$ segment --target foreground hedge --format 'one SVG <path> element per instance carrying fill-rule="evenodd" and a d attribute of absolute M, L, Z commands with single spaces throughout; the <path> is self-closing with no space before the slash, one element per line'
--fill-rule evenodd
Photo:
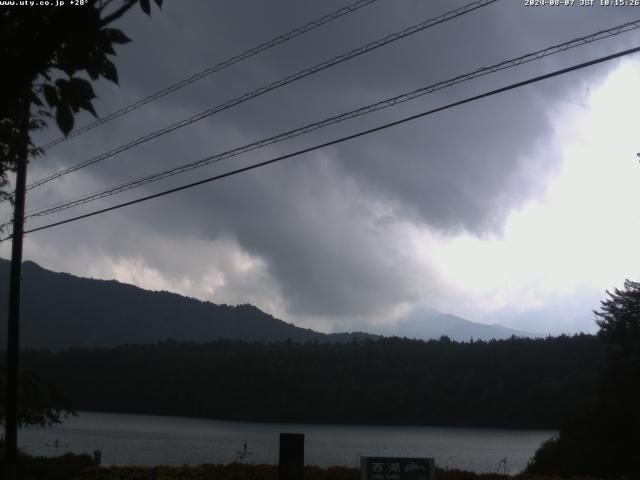
<path fill-rule="evenodd" d="M 277 466 L 269 465 L 253 465 L 231 464 L 229 465 L 210 465 L 171 467 L 167 466 L 141 467 L 94 467 L 84 470 L 75 480 L 278 480 L 278 471 Z M 548 477 L 528 475 L 509 476 L 494 474 L 479 474 L 454 470 L 439 470 L 436 475 L 437 480 L 560 480 L 556 477 Z M 313 466 L 305 466 L 305 480 L 360 480 L 360 470 L 356 468 L 332 467 L 325 469 Z M 589 480 L 585 478 L 575 477 L 570 480 Z"/>
<path fill-rule="evenodd" d="M 69 454 L 59 457 L 32 457 L 21 453 L 18 480 L 278 480 L 278 467 L 274 465 L 250 465 L 234 463 L 226 465 L 207 464 L 196 466 L 125 466 L 103 467 L 95 466 L 89 455 L 77 455 Z M 456 470 L 439 470 L 436 475 L 437 480 L 597 480 L 584 477 L 567 477 L 563 478 L 525 474 L 510 476 L 498 474 L 480 474 Z M 360 470 L 356 468 L 338 467 L 322 468 L 314 466 L 305 466 L 304 480 L 360 480 Z"/>

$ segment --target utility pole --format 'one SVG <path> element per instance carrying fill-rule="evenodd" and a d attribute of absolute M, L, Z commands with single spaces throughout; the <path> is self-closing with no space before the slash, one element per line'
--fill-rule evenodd
<path fill-rule="evenodd" d="M 5 446 L 4 457 L 7 480 L 16 480 L 18 413 L 18 383 L 20 310 L 21 290 L 22 258 L 26 181 L 30 111 L 29 97 L 25 96 L 23 100 L 24 104 L 20 106 L 19 115 L 20 134 L 15 187 L 11 261 L 10 272 L 9 305 L 6 362 L 7 373 L 6 378 L 5 434 Z"/>

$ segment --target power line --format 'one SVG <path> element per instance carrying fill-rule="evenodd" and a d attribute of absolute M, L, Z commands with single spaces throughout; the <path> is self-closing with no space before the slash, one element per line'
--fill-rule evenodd
<path fill-rule="evenodd" d="M 575 65 L 496 89 L 433 109 L 376 127 L 350 135 L 261 162 L 210 177 L 194 182 L 157 193 L 67 219 L 24 231 L 24 234 L 31 233 L 51 228 L 108 212 L 191 188 L 275 163 L 286 159 L 367 135 L 445 110 L 515 89 L 584 68 L 625 56 L 640 51 L 640 47 L 636 47 L 613 54 Z M 11 236 L 0 239 L 1 242 L 8 240 Z"/>
<path fill-rule="evenodd" d="M 221 111 L 225 110 L 281 87 L 358 56 L 393 42 L 463 15 L 496 2 L 497 0 L 477 0 L 462 7 L 425 21 L 345 53 L 289 76 L 245 94 L 161 129 L 155 131 L 128 143 L 32 183 L 27 186 L 27 190 L 40 186 L 62 176 L 114 156 L 141 144 L 199 121 Z"/>
<path fill-rule="evenodd" d="M 73 131 L 69 135 L 60 137 L 39 148 L 44 150 L 86 132 L 137 109 L 147 104 L 217 72 L 297 37 L 312 30 L 377 1 L 378 0 L 358 0 L 353 3 L 301 26 L 230 58 L 154 93 L 104 117 Z"/>
<path fill-rule="evenodd" d="M 42 217 L 93 201 L 104 198 L 166 178 L 227 159 L 260 148 L 305 134 L 318 129 L 403 103 L 427 94 L 485 75 L 510 68 L 566 51 L 573 48 L 617 35 L 640 27 L 640 19 L 549 47 L 512 59 L 443 81 L 366 106 L 270 137 L 189 163 L 96 192 L 34 210 L 28 213 L 25 218 Z"/>

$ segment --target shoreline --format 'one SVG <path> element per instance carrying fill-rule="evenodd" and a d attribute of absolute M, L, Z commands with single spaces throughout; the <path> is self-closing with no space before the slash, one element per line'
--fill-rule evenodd
<path fill-rule="evenodd" d="M 227 423 L 245 423 L 269 426 L 278 425 L 286 425 L 297 426 L 308 425 L 316 427 L 320 426 L 335 427 L 373 427 L 377 428 L 384 427 L 445 429 L 468 430 L 518 432 L 557 432 L 559 427 L 535 427 L 475 426 L 471 426 L 440 424 L 396 423 L 368 423 L 346 422 L 302 421 L 260 420 L 220 418 L 187 416 L 168 414 L 144 413 L 92 410 L 77 410 L 75 415 L 70 415 L 66 418 L 71 418 L 86 413 L 92 414 L 121 415 L 143 417 L 160 417 L 164 419 L 172 419 L 216 422 Z"/>

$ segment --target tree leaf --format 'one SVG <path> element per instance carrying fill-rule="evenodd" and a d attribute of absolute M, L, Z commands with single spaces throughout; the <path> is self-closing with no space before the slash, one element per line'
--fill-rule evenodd
<path fill-rule="evenodd" d="M 100 47 L 103 53 L 106 54 L 112 55 L 116 55 L 116 52 L 113 47 L 110 41 L 104 42 L 106 43 L 100 45 Z"/>
<path fill-rule="evenodd" d="M 106 28 L 102 30 L 104 37 L 108 39 L 110 42 L 118 44 L 125 44 L 131 42 L 131 39 L 126 36 L 121 30 L 112 28 Z"/>
<path fill-rule="evenodd" d="M 64 71 L 68 76 L 72 76 L 78 69 L 81 69 L 81 65 L 86 62 L 86 58 L 88 53 L 87 46 L 83 44 L 82 45 L 74 44 L 64 44 L 57 53 L 57 67 Z M 81 42 L 80 38 L 78 41 Z"/>
<path fill-rule="evenodd" d="M 73 88 L 70 88 L 70 82 L 65 79 L 59 79 L 55 81 L 58 92 L 59 98 L 57 104 L 58 106 L 65 105 L 69 106 L 77 103 L 74 92 Z"/>
<path fill-rule="evenodd" d="M 88 111 L 96 118 L 98 118 L 98 116 L 90 100 L 85 100 L 80 103 L 80 107 Z"/>
<path fill-rule="evenodd" d="M 45 128 L 47 125 L 45 121 L 39 118 L 32 118 L 29 123 L 29 129 L 32 130 L 39 130 Z"/>
<path fill-rule="evenodd" d="M 59 99 L 57 90 L 53 85 L 45 84 L 43 91 L 45 99 L 50 107 L 57 105 Z"/>
<path fill-rule="evenodd" d="M 43 104 L 38 95 L 32 91 L 30 94 L 29 93 L 31 103 L 32 103 L 38 106 L 43 106 Z"/>
<path fill-rule="evenodd" d="M 150 1 L 148 0 L 139 0 L 140 2 L 140 6 L 144 13 L 145 13 L 148 15 L 150 15 Z"/>
<path fill-rule="evenodd" d="M 104 78 L 111 81 L 116 84 L 118 84 L 118 75 L 116 67 L 114 63 L 109 60 L 105 58 L 102 62 L 99 72 Z"/>
<path fill-rule="evenodd" d="M 56 121 L 59 127 L 65 136 L 69 134 L 73 128 L 74 123 L 74 119 L 73 114 L 68 104 L 62 104 L 57 107 L 56 112 Z"/>
<path fill-rule="evenodd" d="M 100 75 L 101 59 L 104 58 L 104 55 L 100 55 L 93 52 L 88 56 L 88 60 L 85 66 L 85 69 L 89 75 L 92 80 L 97 80 Z"/>
<path fill-rule="evenodd" d="M 68 107 L 74 112 L 78 112 L 80 108 L 83 108 L 83 104 L 90 101 L 95 98 L 95 94 L 91 85 L 87 80 L 81 78 L 73 77 L 67 81 L 63 79 L 56 81 L 56 83 L 59 89 L 59 99 L 58 106 L 64 105 Z"/>
<path fill-rule="evenodd" d="M 68 83 L 69 82 L 65 79 L 57 79 L 55 82 L 55 84 L 58 88 L 61 93 L 62 93 Z"/>
<path fill-rule="evenodd" d="M 95 64 L 88 64 L 85 69 L 89 75 L 92 80 L 96 80 L 99 78 L 100 74 L 99 66 Z"/>
<path fill-rule="evenodd" d="M 68 84 L 73 96 L 79 101 L 90 100 L 96 97 L 93 89 L 90 83 L 86 80 L 74 77 L 70 79 Z"/>

